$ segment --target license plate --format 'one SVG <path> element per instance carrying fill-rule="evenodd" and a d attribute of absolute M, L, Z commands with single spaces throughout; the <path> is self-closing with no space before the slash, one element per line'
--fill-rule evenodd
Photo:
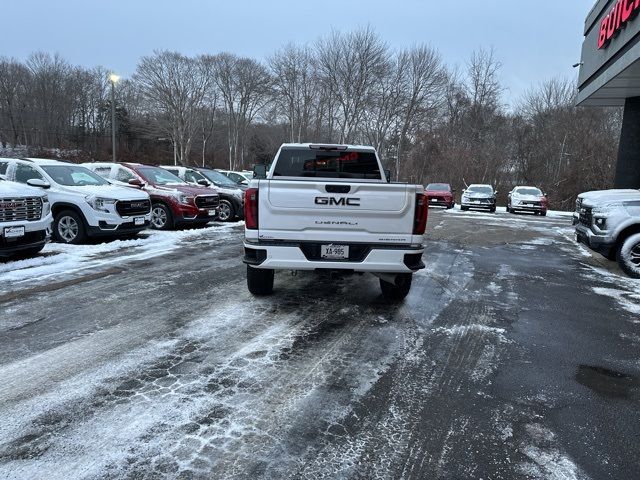
<path fill-rule="evenodd" d="M 321 257 L 327 259 L 348 259 L 349 255 L 349 245 L 330 245 L 321 245 Z"/>
<path fill-rule="evenodd" d="M 16 238 L 21 237 L 25 235 L 25 227 L 23 226 L 18 226 L 14 227 L 5 227 L 4 230 L 4 234 L 5 238 Z"/>
<path fill-rule="evenodd" d="M 143 225 L 144 225 L 145 221 L 144 217 L 135 217 L 134 220 L 134 225 L 138 226 Z"/>
<path fill-rule="evenodd" d="M 215 216 L 216 214 L 216 210 L 208 210 L 208 215 L 211 216 Z"/>

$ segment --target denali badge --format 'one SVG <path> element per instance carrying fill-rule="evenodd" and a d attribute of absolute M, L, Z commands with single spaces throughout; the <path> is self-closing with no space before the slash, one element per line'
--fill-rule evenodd
<path fill-rule="evenodd" d="M 342 197 L 344 198 L 326 197 L 315 197 L 315 204 L 319 205 L 342 206 L 360 206 L 360 198 L 350 198 Z"/>

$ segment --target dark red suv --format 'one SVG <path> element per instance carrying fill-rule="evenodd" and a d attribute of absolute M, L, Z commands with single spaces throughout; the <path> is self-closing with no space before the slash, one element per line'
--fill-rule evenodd
<path fill-rule="evenodd" d="M 438 206 L 443 206 L 449 209 L 453 208 L 455 204 L 454 196 L 455 190 L 452 190 L 450 185 L 445 183 L 430 183 L 425 188 L 425 193 L 428 197 L 429 205 Z"/>
<path fill-rule="evenodd" d="M 120 165 L 134 173 L 137 178 L 127 180 L 130 185 L 139 186 L 150 195 L 152 202 L 152 212 L 151 223 L 153 228 L 160 229 L 169 229 L 181 225 L 188 225 L 203 226 L 216 218 L 219 205 L 219 195 L 210 188 L 193 186 L 185 182 L 165 169 L 150 165 L 130 163 L 121 163 Z"/>

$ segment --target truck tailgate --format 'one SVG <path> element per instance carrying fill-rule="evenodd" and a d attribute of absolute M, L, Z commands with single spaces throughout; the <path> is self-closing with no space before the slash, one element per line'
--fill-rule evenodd
<path fill-rule="evenodd" d="M 375 182 L 316 180 L 267 180 L 260 182 L 259 214 L 260 220 L 259 238 L 263 240 L 322 241 L 353 243 L 411 244 L 415 205 L 415 186 Z"/>

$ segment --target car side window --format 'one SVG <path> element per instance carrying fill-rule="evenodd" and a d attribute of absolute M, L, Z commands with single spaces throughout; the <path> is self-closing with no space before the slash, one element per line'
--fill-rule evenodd
<path fill-rule="evenodd" d="M 179 170 L 175 169 L 165 169 L 174 175 L 178 176 L 179 178 Z"/>
<path fill-rule="evenodd" d="M 29 165 L 18 163 L 15 170 L 15 181 L 21 183 L 27 183 L 27 181 L 33 179 L 37 179 L 44 180 L 43 176 L 33 167 Z"/>
<path fill-rule="evenodd" d="M 0 162 L 0 175 L 5 175 L 7 171 L 8 167 L 8 162 Z"/>
<path fill-rule="evenodd" d="M 129 171 L 124 168 L 120 167 L 118 167 L 115 179 L 118 181 L 127 183 L 130 180 L 135 178 L 135 176 Z"/>
<path fill-rule="evenodd" d="M 94 167 L 93 169 L 94 173 L 95 173 L 104 178 L 109 178 L 111 170 L 111 167 L 107 166 L 102 166 L 98 167 Z"/>
<path fill-rule="evenodd" d="M 187 171 L 185 174 L 185 179 L 187 182 L 191 182 L 196 183 L 201 179 L 192 171 Z"/>

